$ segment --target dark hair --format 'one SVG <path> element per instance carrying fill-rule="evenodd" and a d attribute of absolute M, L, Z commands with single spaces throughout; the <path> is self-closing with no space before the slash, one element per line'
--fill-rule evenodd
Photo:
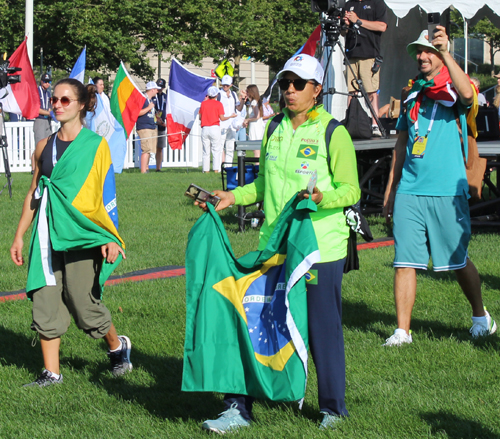
<path fill-rule="evenodd" d="M 95 116 L 95 112 L 97 105 L 97 89 L 95 84 L 88 84 L 87 83 L 86 88 L 88 94 L 89 104 L 90 109 L 87 111 L 91 111 Z"/>
<path fill-rule="evenodd" d="M 252 101 L 253 100 L 254 100 L 258 101 L 258 107 L 260 114 L 261 118 L 263 116 L 262 99 L 259 93 L 259 90 L 257 86 L 258 85 L 252 84 L 247 87 L 247 93 Z"/>
<path fill-rule="evenodd" d="M 100 80 L 103 80 L 104 83 L 104 81 L 103 78 L 96 76 L 98 77 L 93 78 L 93 83 L 96 84 L 98 84 L 96 83 Z"/>
<path fill-rule="evenodd" d="M 84 107 L 80 113 L 80 118 L 82 122 L 86 115 L 87 111 L 94 111 L 96 102 L 95 98 L 95 94 L 93 95 L 94 99 L 93 101 L 91 97 L 92 93 L 87 92 L 87 87 L 83 85 L 80 81 L 73 78 L 65 78 L 58 81 L 55 86 L 54 89 L 59 85 L 63 85 L 65 84 L 71 86 L 76 96 L 79 103 L 84 105 Z"/>

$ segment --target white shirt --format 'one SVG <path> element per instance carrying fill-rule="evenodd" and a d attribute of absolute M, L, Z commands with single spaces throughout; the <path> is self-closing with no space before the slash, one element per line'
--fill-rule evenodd
<path fill-rule="evenodd" d="M 103 105 L 105 109 L 107 112 L 111 112 L 110 107 L 110 101 L 108 96 L 107 96 L 104 92 L 100 94 L 101 100 L 102 98 Z"/>
<path fill-rule="evenodd" d="M 238 106 L 240 103 L 236 94 L 231 89 L 228 96 L 224 90 L 219 90 L 220 100 L 223 106 L 224 110 L 224 117 L 228 117 L 236 113 L 235 106 Z M 221 121 L 220 124 L 221 128 L 226 129 L 230 128 L 232 124 L 232 119 L 227 119 L 229 120 Z M 236 97 L 236 103 L 234 98 L 233 93 Z"/>

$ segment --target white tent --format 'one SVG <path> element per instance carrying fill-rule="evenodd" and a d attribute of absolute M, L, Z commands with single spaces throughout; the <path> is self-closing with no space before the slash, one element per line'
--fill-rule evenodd
<path fill-rule="evenodd" d="M 384 0 L 388 8 L 388 29 L 382 34 L 381 53 L 384 59 L 381 69 L 381 76 L 379 106 L 382 106 L 389 102 L 390 96 L 399 97 L 401 90 L 407 83 L 410 78 L 414 78 L 418 72 L 416 63 L 409 57 L 406 51 L 406 45 L 417 39 L 421 31 L 427 28 L 427 12 L 438 12 L 442 13 L 451 6 L 460 12 L 468 25 L 474 25 L 477 21 L 486 16 L 500 29 L 500 0 L 491 0 L 484 2 L 473 0 L 422 0 L 416 3 L 409 0 Z M 337 48 L 331 62 L 333 69 L 329 70 L 324 88 L 333 87 L 338 91 L 346 92 L 347 88 L 343 73 L 344 68 L 341 53 Z M 335 117 L 340 120 L 344 118 L 347 99 L 344 95 L 335 94 L 326 98 L 325 103 Z"/>

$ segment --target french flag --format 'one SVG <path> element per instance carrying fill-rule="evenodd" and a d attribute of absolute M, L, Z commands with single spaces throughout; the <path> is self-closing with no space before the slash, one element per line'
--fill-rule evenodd
<path fill-rule="evenodd" d="M 1 101 L 4 111 L 16 114 L 21 115 L 27 119 L 34 119 L 39 115 L 40 103 L 40 99 L 35 78 L 33 72 L 30 61 L 28 56 L 26 43 L 27 37 L 25 39 L 12 55 L 9 59 L 10 67 L 19 67 L 23 70 L 17 74 L 21 74 L 21 83 L 8 84 L 5 90 L 7 93 Z"/>
<path fill-rule="evenodd" d="M 174 58 L 170 69 L 166 121 L 167 121 L 168 143 L 172 149 L 182 149 L 182 146 L 189 133 L 198 114 L 201 102 L 206 98 L 208 88 L 213 85 L 214 79 L 201 76 L 192 73 L 185 68 Z"/>

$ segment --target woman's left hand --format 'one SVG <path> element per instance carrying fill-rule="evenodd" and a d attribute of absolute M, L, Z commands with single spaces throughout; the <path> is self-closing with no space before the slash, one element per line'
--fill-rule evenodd
<path fill-rule="evenodd" d="M 322 200 L 323 199 L 323 195 L 321 191 L 316 187 L 314 187 L 313 192 L 311 196 L 312 201 L 316 203 L 314 204 L 319 204 Z M 310 196 L 306 189 L 298 193 L 300 199 L 308 199 Z"/>
<path fill-rule="evenodd" d="M 114 263 L 118 257 L 118 256 L 121 252 L 123 259 L 127 259 L 123 250 L 119 245 L 114 242 L 109 243 L 101 246 L 101 250 L 103 258 L 105 258 L 108 263 Z"/>

